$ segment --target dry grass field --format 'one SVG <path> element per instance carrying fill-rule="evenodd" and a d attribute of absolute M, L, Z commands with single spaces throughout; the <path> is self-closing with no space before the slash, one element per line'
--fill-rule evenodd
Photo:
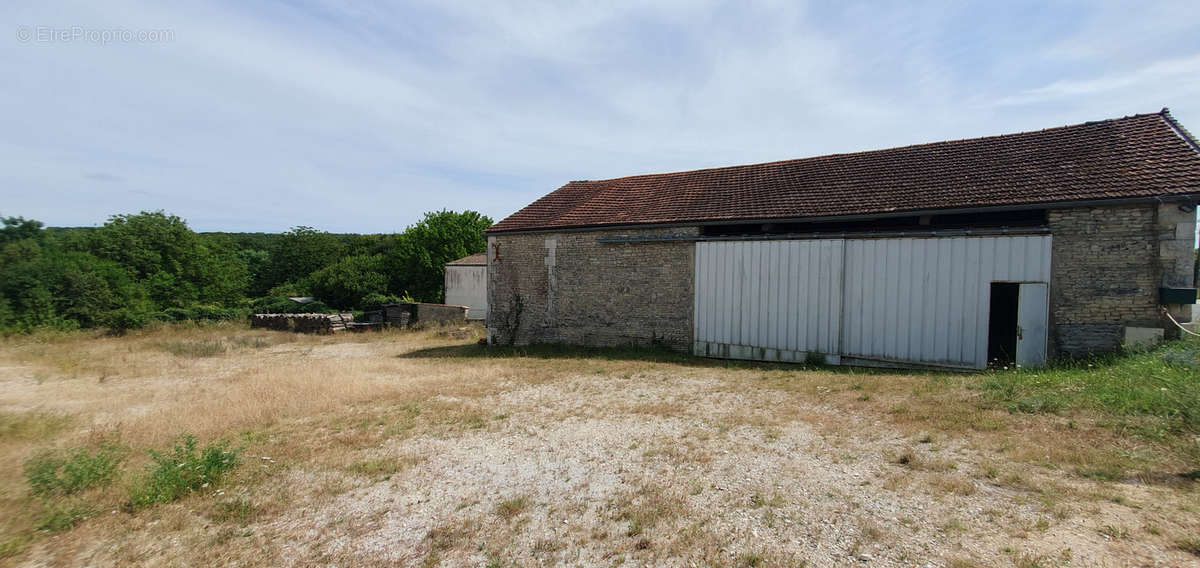
<path fill-rule="evenodd" d="M 433 330 L 314 337 L 210 325 L 158 328 L 115 338 L 81 334 L 17 336 L 0 341 L 0 564 L 39 566 L 530 566 L 1059 566 L 1200 565 L 1200 497 L 1196 479 L 1200 441 L 1175 412 L 1141 411 L 1144 400 L 1120 412 L 1078 372 L 1047 388 L 1036 372 L 961 375 L 834 370 L 700 360 L 653 351 L 489 350 L 475 345 L 480 329 L 465 338 Z M 173 476 L 170 450 L 186 432 L 215 451 L 203 466 L 228 473 L 169 495 Z M 1160 386 L 1148 395 L 1170 402 L 1171 389 Z M 1140 366 L 1162 364 L 1153 353 Z"/>

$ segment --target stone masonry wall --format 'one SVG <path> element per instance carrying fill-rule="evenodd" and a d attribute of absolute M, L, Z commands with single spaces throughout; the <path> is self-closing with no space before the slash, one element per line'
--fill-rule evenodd
<path fill-rule="evenodd" d="M 690 346 L 692 331 L 694 243 L 686 241 L 627 243 L 597 243 L 598 236 L 622 236 L 697 235 L 695 227 L 646 231 L 601 231 L 489 235 L 488 240 L 488 341 L 494 344 L 562 343 L 605 346 L 662 344 L 683 351 Z"/>
<path fill-rule="evenodd" d="M 1053 235 L 1051 297 L 1052 348 L 1059 354 L 1076 355 L 1112 350 L 1120 347 L 1125 327 L 1162 327 L 1157 305 L 1159 270 L 1155 204 L 1061 209 L 1049 211 L 1049 225 Z"/>
<path fill-rule="evenodd" d="M 621 230 L 493 235 L 488 237 L 488 339 L 492 344 L 566 343 L 588 345 L 664 344 L 683 351 L 689 348 L 692 334 L 694 243 L 687 241 L 636 243 L 596 243 L 598 236 L 697 235 L 697 228 L 644 231 Z M 1194 285 L 1192 265 L 1195 212 L 1181 211 L 1175 203 L 1057 209 L 1049 211 L 1049 225 L 1053 235 L 1050 315 L 1052 355 L 1082 355 L 1120 348 L 1126 327 L 1165 327 L 1158 310 L 1158 288 L 1164 285 L 1187 287 Z"/>
<path fill-rule="evenodd" d="M 1197 215 L 1195 207 L 1181 207 L 1176 203 L 1167 202 L 1157 205 L 1156 226 L 1161 276 L 1161 286 L 1173 288 L 1195 288 L 1196 267 L 1195 246 Z M 1182 322 L 1192 321 L 1192 305 L 1169 304 L 1167 308 L 1175 319 Z"/>

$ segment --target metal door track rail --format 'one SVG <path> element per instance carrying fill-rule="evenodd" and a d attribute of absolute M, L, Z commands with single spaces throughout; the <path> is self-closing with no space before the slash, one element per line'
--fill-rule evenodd
<path fill-rule="evenodd" d="M 1033 227 L 1011 228 L 1004 227 L 991 229 L 957 229 L 913 231 L 859 232 L 797 233 L 737 236 L 704 236 L 682 235 L 602 236 L 596 238 L 596 242 L 601 244 L 614 243 L 684 242 L 719 241 L 807 240 L 826 239 L 920 238 L 951 237 L 979 237 L 1003 235 L 1040 235 L 1052 233 L 1048 227 Z"/>

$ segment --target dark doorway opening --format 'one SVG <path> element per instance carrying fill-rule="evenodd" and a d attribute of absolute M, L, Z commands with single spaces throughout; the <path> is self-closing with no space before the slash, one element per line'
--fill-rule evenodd
<path fill-rule="evenodd" d="M 1017 341 L 1018 313 L 1018 307 L 1020 284 L 1014 283 L 992 282 L 991 286 L 989 318 L 988 351 L 988 365 L 993 366 L 1000 366 L 1011 365 L 1015 362 Z"/>

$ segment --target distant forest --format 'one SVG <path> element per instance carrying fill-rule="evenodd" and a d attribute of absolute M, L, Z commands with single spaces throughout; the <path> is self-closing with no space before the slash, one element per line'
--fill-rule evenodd
<path fill-rule="evenodd" d="M 9 333 L 42 329 L 108 328 L 118 333 L 156 321 L 240 319 L 250 313 L 313 312 L 362 309 L 369 306 L 402 299 L 433 302 L 442 302 L 444 263 L 485 250 L 484 230 L 494 221 L 474 211 L 442 211 L 426 213 L 422 220 L 397 234 L 332 234 L 307 227 L 296 227 L 284 233 L 196 233 L 181 218 L 161 211 L 111 216 L 103 226 L 87 228 L 46 228 L 41 222 L 20 217 L 0 218 L 0 331 Z M 315 302 L 299 304 L 288 297 L 314 296 Z"/>

